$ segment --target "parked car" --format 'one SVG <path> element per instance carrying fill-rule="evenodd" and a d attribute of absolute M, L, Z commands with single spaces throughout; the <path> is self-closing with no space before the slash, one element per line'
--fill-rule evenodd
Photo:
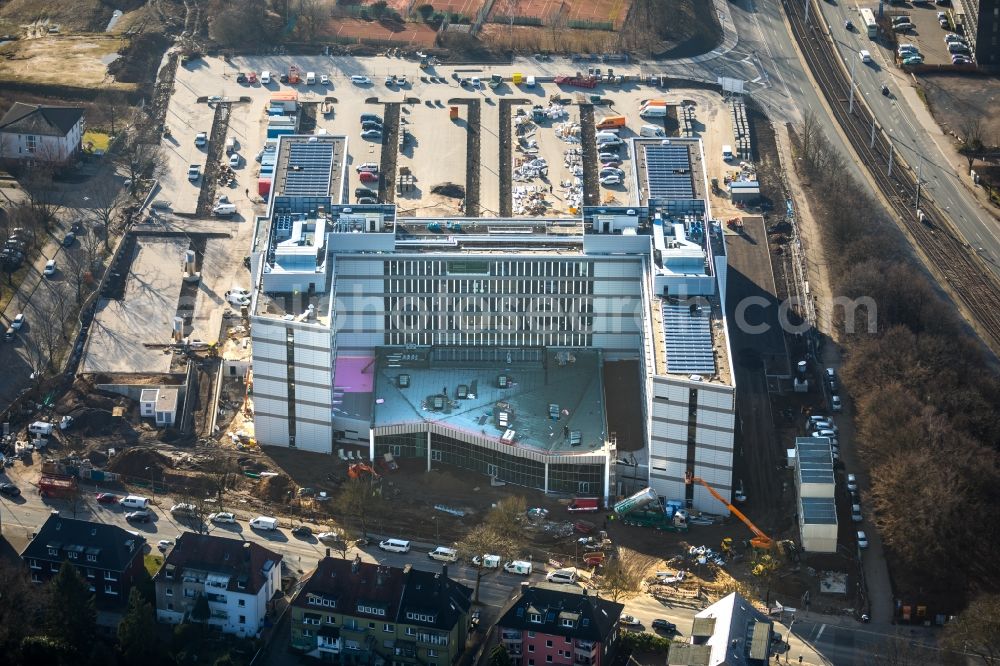
<path fill-rule="evenodd" d="M 858 487 L 857 482 L 856 475 L 852 473 L 848 473 L 846 481 L 846 486 L 849 492 L 854 493 L 857 491 Z"/>
<path fill-rule="evenodd" d="M 960 43 L 964 43 L 966 40 L 961 35 L 950 33 L 944 36 L 944 40 L 946 44 L 955 42 Z"/>
<path fill-rule="evenodd" d="M 363 172 L 368 172 L 377 173 L 379 169 L 378 165 L 374 163 L 363 163 L 355 167 L 356 171 L 360 173 Z"/>
<path fill-rule="evenodd" d="M 73 245 L 75 241 L 76 237 L 73 232 L 68 232 L 64 237 L 61 244 L 65 247 L 69 247 Z"/>
<path fill-rule="evenodd" d="M 844 24 L 844 28 L 849 31 L 853 31 L 854 29 L 854 25 L 852 21 L 848 19 L 849 20 L 845 20 Z"/>
<path fill-rule="evenodd" d="M 939 26 L 943 29 L 948 29 L 952 28 L 947 18 L 940 18 L 942 19 L 938 19 Z"/>
<path fill-rule="evenodd" d="M 361 138 L 370 140 L 375 141 L 381 141 L 382 136 L 382 132 L 377 129 L 369 129 L 361 132 Z"/>
<path fill-rule="evenodd" d="M 359 175 L 360 181 L 364 183 L 373 183 L 378 182 L 379 178 L 378 174 L 375 172 L 362 171 Z"/>
<path fill-rule="evenodd" d="M 861 511 L 861 507 L 859 503 L 854 503 L 851 507 L 851 518 L 852 522 L 858 523 L 863 522 L 863 517 Z"/>
<path fill-rule="evenodd" d="M 621 184 L 622 180 L 618 175 L 610 175 L 600 178 L 600 184 L 605 185 L 616 185 Z"/>
<path fill-rule="evenodd" d="M 366 205 L 376 204 L 378 200 L 374 197 L 368 196 L 358 197 L 356 203 Z"/>
<path fill-rule="evenodd" d="M 641 621 L 637 618 L 631 615 L 626 614 L 619 617 L 619 623 L 624 626 L 635 627 L 641 626 Z"/>
<path fill-rule="evenodd" d="M 18 313 L 14 318 L 11 323 L 11 327 L 15 330 L 20 330 L 23 326 L 26 320 L 24 313 Z"/>
<path fill-rule="evenodd" d="M 677 633 L 677 628 L 675 624 L 664 619 L 655 619 L 650 623 L 653 630 L 671 634 Z"/>
<path fill-rule="evenodd" d="M 320 75 L 320 84 L 326 86 L 330 84 L 330 80 L 328 75 L 324 74 Z"/>
<path fill-rule="evenodd" d="M 198 132 L 195 137 L 194 142 L 195 146 L 199 147 L 203 147 L 207 145 L 207 133 L 203 132 Z"/>
<path fill-rule="evenodd" d="M 194 505 L 186 503 L 179 503 L 172 506 L 169 513 L 176 515 L 192 515 L 198 511 Z"/>
<path fill-rule="evenodd" d="M 369 130 L 376 130 L 380 132 L 382 131 L 382 124 L 375 121 L 363 121 L 360 128 L 364 131 Z"/>
<path fill-rule="evenodd" d="M 902 62 L 903 65 L 918 65 L 923 64 L 923 57 L 919 55 L 915 55 L 904 58 Z"/>
<path fill-rule="evenodd" d="M 233 153 L 229 158 L 228 162 L 230 167 L 234 169 L 239 167 L 241 160 L 241 156 L 237 153 Z"/>
<path fill-rule="evenodd" d="M 291 533 L 295 536 L 303 538 L 307 538 L 312 536 L 312 531 L 309 527 L 304 525 L 300 525 L 291 530 Z"/>
<path fill-rule="evenodd" d="M 869 544 L 868 538 L 866 534 L 863 530 L 858 530 L 857 535 L 858 547 L 861 549 L 867 549 Z"/>
<path fill-rule="evenodd" d="M 904 32 L 912 29 L 916 26 L 911 23 L 899 23 L 893 25 L 892 29 L 896 32 Z"/>
<path fill-rule="evenodd" d="M 15 497 L 20 496 L 21 492 L 17 486 L 8 482 L 0 483 L 0 493 L 11 497 Z"/>
<path fill-rule="evenodd" d="M 356 75 L 351 75 L 351 82 L 356 85 L 371 85 L 371 80 L 368 76 Z"/>
<path fill-rule="evenodd" d="M 209 517 L 210 522 L 220 524 L 232 524 L 237 522 L 233 513 L 226 512 L 211 513 Z"/>
<path fill-rule="evenodd" d="M 55 274 L 56 270 L 56 260 L 51 258 L 45 265 L 43 272 L 43 276 L 50 277 Z"/>
<path fill-rule="evenodd" d="M 362 122 L 376 122 L 382 125 L 383 121 L 382 117 L 377 114 L 371 113 L 362 113 L 358 119 Z"/>
<path fill-rule="evenodd" d="M 831 395 L 831 410 L 836 413 L 841 412 L 842 410 L 842 401 L 839 395 Z"/>
<path fill-rule="evenodd" d="M 873 62 L 873 60 L 870 52 L 866 50 L 860 50 L 859 53 L 859 57 L 862 62 L 867 64 Z"/>
<path fill-rule="evenodd" d="M 187 176 L 189 181 L 196 182 L 200 177 L 200 165 L 196 164 L 191 164 L 188 169 Z"/>
<path fill-rule="evenodd" d="M 164 540 L 159 540 L 157 544 L 157 548 L 162 552 L 164 552 L 173 545 L 173 542 L 167 539 L 162 539 Z"/>
<path fill-rule="evenodd" d="M 242 84 L 243 84 L 247 82 L 247 77 L 245 73 L 241 72 L 239 72 L 236 78 L 236 82 Z"/>
<path fill-rule="evenodd" d="M 325 543 L 337 543 L 341 541 L 340 533 L 331 531 L 326 531 L 318 534 L 317 537 L 318 540 Z"/>
<path fill-rule="evenodd" d="M 953 54 L 952 59 L 953 64 L 960 65 L 970 65 L 974 64 L 974 60 L 970 57 L 964 55 L 958 54 Z"/>
<path fill-rule="evenodd" d="M 96 496 L 96 501 L 101 504 L 118 504 L 119 498 L 116 494 L 112 493 L 98 493 Z"/>
<path fill-rule="evenodd" d="M 151 518 L 151 513 L 146 510 L 139 510 L 137 511 L 130 512 L 125 515 L 126 520 L 131 522 L 148 523 Z"/>

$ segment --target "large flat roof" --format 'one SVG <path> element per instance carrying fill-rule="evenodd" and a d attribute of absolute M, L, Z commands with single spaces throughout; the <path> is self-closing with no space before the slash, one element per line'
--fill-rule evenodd
<path fill-rule="evenodd" d="M 157 238 L 139 237 L 136 241 L 131 268 L 126 278 L 124 298 L 120 300 L 100 299 L 91 327 L 81 373 L 170 373 L 173 356 L 161 347 L 172 342 L 173 319 L 177 312 L 182 286 L 182 270 L 185 252 L 192 242 L 186 237 Z M 162 346 L 151 349 L 147 344 Z"/>
<path fill-rule="evenodd" d="M 381 350 L 375 382 L 375 402 L 374 421 L 376 428 L 409 423 L 435 423 L 478 437 L 494 437 L 500 442 L 511 431 L 513 439 L 502 442 L 513 447 L 560 454 L 591 453 L 603 448 L 606 436 L 600 353 L 592 350 L 564 352 L 536 349 L 505 350 L 474 348 L 445 348 L 419 351 Z M 501 361 L 488 360 L 498 354 Z"/>
<path fill-rule="evenodd" d="M 699 139 L 676 138 L 634 138 L 632 142 L 634 147 L 634 165 L 639 204 L 644 206 L 652 202 L 669 200 L 678 201 L 705 199 L 707 194 L 704 190 L 704 166 L 701 162 L 701 147 Z"/>
<path fill-rule="evenodd" d="M 654 295 L 650 303 L 656 374 L 698 375 L 705 381 L 730 385 L 731 375 L 725 324 L 717 295 L 707 298 L 674 300 Z"/>
<path fill-rule="evenodd" d="M 323 135 L 294 135 L 281 137 L 272 187 L 272 196 L 303 197 L 317 197 L 338 196 L 341 189 L 342 170 L 346 152 L 346 140 L 343 136 Z"/>

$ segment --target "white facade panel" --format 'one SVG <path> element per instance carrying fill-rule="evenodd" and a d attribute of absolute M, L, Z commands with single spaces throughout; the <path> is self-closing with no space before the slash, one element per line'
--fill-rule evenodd
<path fill-rule="evenodd" d="M 332 453 L 332 424 L 322 425 L 302 422 L 301 420 L 297 420 L 296 425 L 296 448 L 298 449 L 321 453 Z M 330 418 L 328 413 L 326 418 Z"/>
<path fill-rule="evenodd" d="M 251 329 L 252 337 L 256 339 L 270 340 L 276 342 L 285 343 L 286 333 L 284 325 L 277 322 L 273 322 L 268 320 L 255 318 L 251 323 Z"/>
<path fill-rule="evenodd" d="M 278 446 L 287 446 L 289 437 L 288 428 L 288 423 L 286 419 L 276 418 L 263 415 L 257 412 L 254 419 L 255 438 L 259 443 Z"/>
<path fill-rule="evenodd" d="M 254 379 L 256 386 L 256 377 L 259 375 L 270 377 L 278 377 L 283 378 L 287 377 L 287 365 L 282 361 L 262 359 L 255 356 L 253 361 Z"/>
<path fill-rule="evenodd" d="M 287 381 L 268 379 L 264 377 L 254 377 L 254 395 L 258 394 L 266 396 L 287 397 Z M 255 405 L 261 404 L 255 398 Z"/>

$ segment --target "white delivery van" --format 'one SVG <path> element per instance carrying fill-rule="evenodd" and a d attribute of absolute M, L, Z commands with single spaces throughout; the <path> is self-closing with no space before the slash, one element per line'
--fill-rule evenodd
<path fill-rule="evenodd" d="M 278 523 L 277 518 L 262 516 L 258 516 L 249 522 L 250 527 L 257 530 L 272 531 L 277 529 Z"/>
<path fill-rule="evenodd" d="M 575 570 L 571 569 L 560 569 L 546 574 L 546 581 L 559 584 L 575 584 L 577 580 L 577 575 Z"/>
<path fill-rule="evenodd" d="M 379 543 L 379 548 L 386 551 L 404 553 L 409 552 L 410 548 L 410 542 L 405 540 L 395 539 L 388 539 Z"/>
<path fill-rule="evenodd" d="M 733 159 L 733 153 L 731 145 L 722 145 L 722 156 L 725 161 L 729 161 Z"/>
<path fill-rule="evenodd" d="M 458 558 L 456 550 L 449 548 L 440 546 L 428 553 L 428 557 L 431 559 L 444 562 L 456 562 Z"/>
<path fill-rule="evenodd" d="M 229 137 L 226 141 L 225 146 L 226 154 L 229 155 L 233 154 L 236 150 L 236 139 L 233 137 Z"/>
<path fill-rule="evenodd" d="M 37 421 L 30 424 L 28 428 L 29 433 L 37 435 L 49 436 L 54 431 L 54 424 L 42 421 Z"/>
<path fill-rule="evenodd" d="M 260 81 L 262 85 L 268 85 L 271 81 L 271 73 L 268 69 L 261 72 Z"/>
<path fill-rule="evenodd" d="M 500 556 L 495 555 L 486 554 L 482 556 L 476 556 L 472 558 L 472 564 L 475 566 L 481 566 L 485 569 L 495 569 L 500 567 Z"/>
<path fill-rule="evenodd" d="M 661 137 L 665 136 L 664 128 L 654 125 L 650 125 L 642 125 L 640 129 L 640 136 L 645 137 Z"/>
<path fill-rule="evenodd" d="M 124 508 L 136 510 L 147 510 L 150 501 L 145 497 L 132 495 L 128 495 L 121 500 L 120 503 Z"/>
<path fill-rule="evenodd" d="M 646 118 L 661 117 L 666 117 L 667 113 L 667 107 L 660 105 L 650 105 L 642 108 L 639 113 L 640 117 Z"/>
<path fill-rule="evenodd" d="M 526 78 L 526 87 L 533 88 L 536 84 L 536 80 L 535 76 L 529 76 L 527 77 Z"/>
<path fill-rule="evenodd" d="M 532 566 L 531 562 L 525 561 L 509 561 L 504 566 L 504 571 L 511 573 L 528 576 L 532 573 Z"/>
<path fill-rule="evenodd" d="M 235 214 L 237 209 L 234 203 L 218 203 L 212 210 L 213 215 L 218 216 L 229 216 Z"/>
<path fill-rule="evenodd" d="M 312 85 L 316 83 L 316 74 L 313 72 L 306 72 L 305 83 L 308 85 Z"/>

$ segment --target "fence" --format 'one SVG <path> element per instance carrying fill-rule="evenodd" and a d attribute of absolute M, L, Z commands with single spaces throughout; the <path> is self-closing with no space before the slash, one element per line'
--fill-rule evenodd
<path fill-rule="evenodd" d="M 490 22 L 493 23 L 497 23 L 510 24 L 522 26 L 542 26 L 544 21 L 539 17 L 514 15 L 514 16 L 498 14 L 493 16 Z"/>
<path fill-rule="evenodd" d="M 581 29 L 605 31 L 616 31 L 613 22 L 599 22 L 583 20 L 570 20 L 566 22 L 568 27 L 574 29 Z"/>

